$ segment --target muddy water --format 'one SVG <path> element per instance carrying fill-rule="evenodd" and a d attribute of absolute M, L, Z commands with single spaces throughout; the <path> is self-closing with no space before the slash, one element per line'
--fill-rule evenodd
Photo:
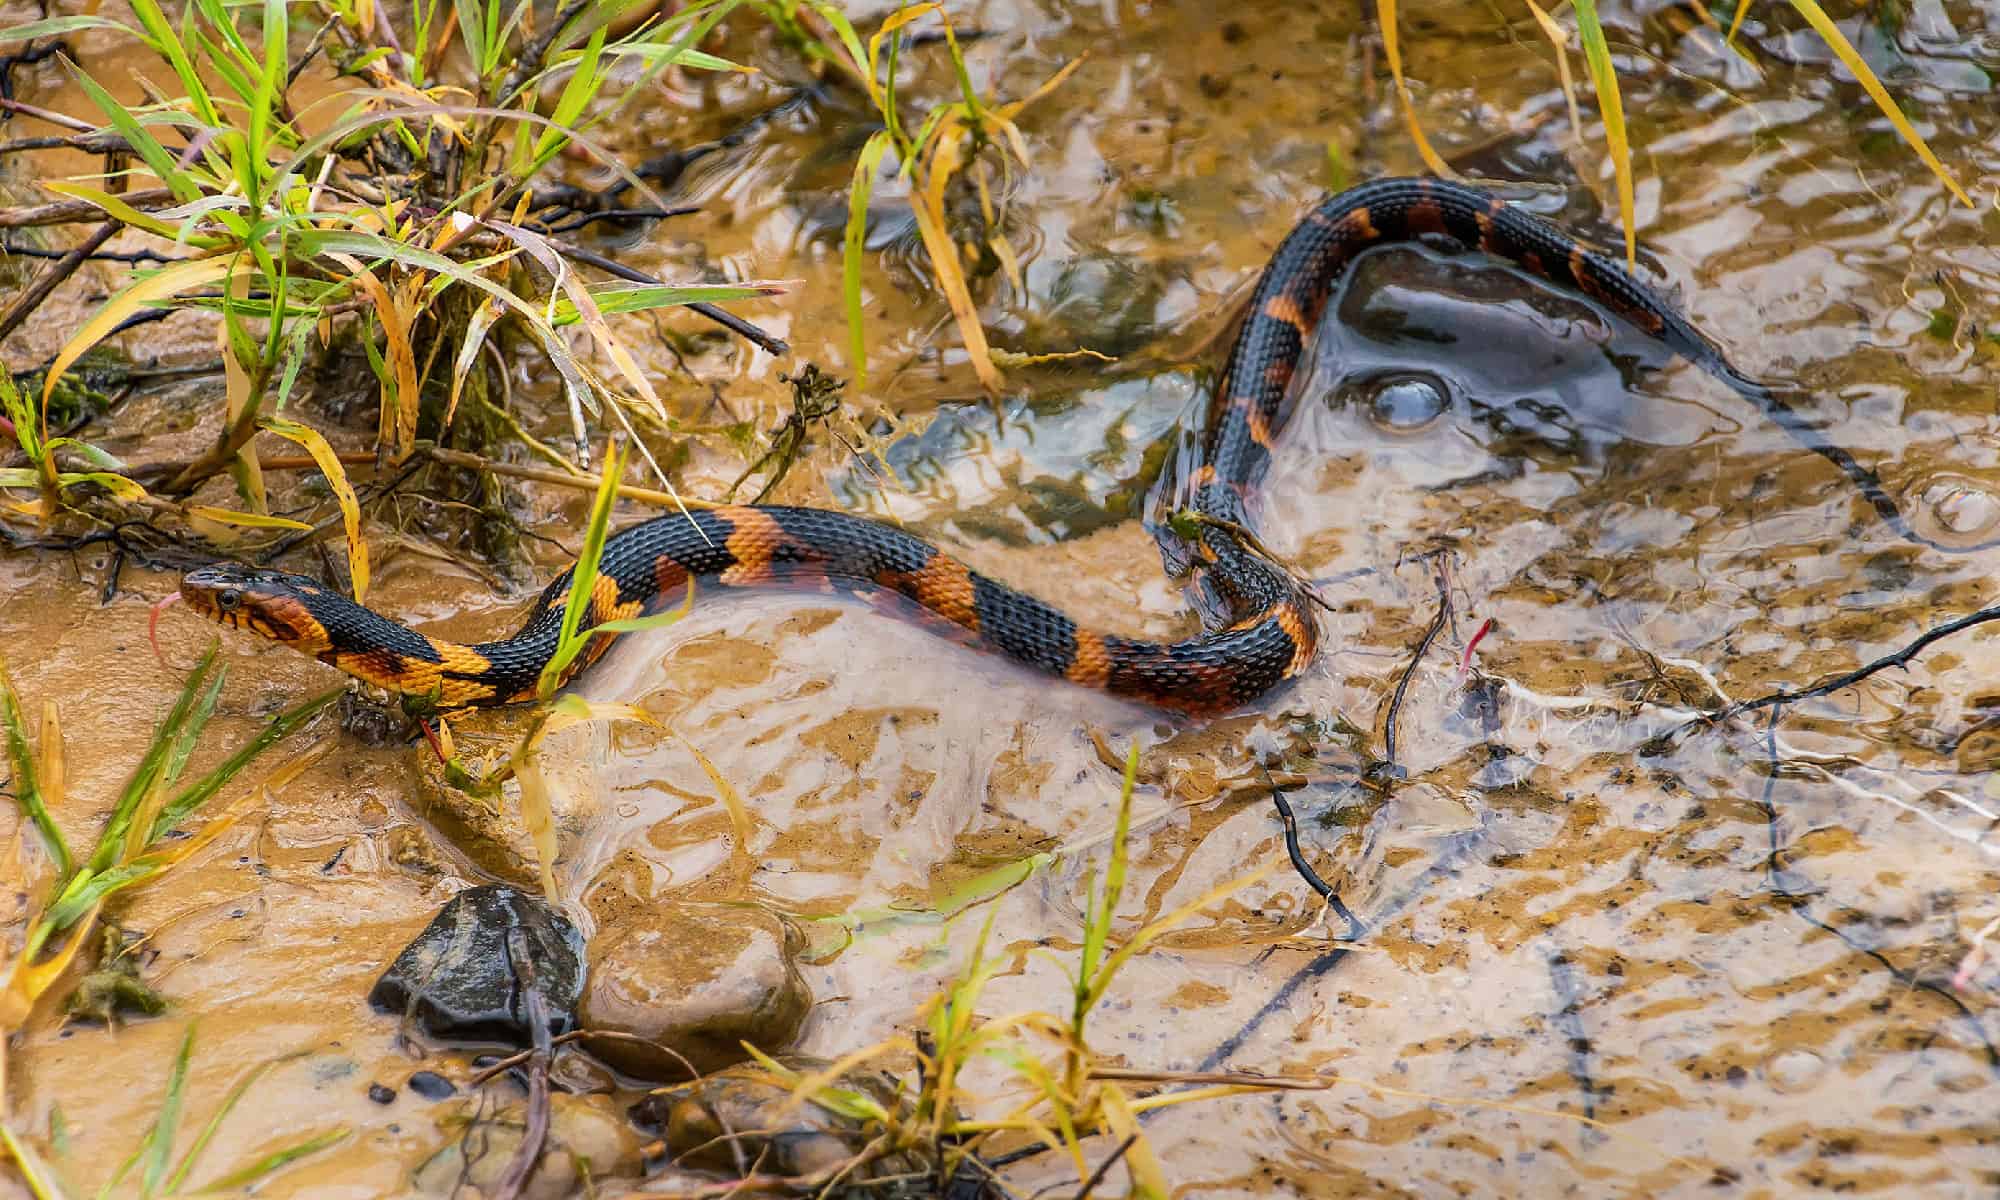
<path fill-rule="evenodd" d="M 679 742 L 629 728 L 575 739 L 595 817 L 557 865 L 564 898 L 598 919 L 667 897 L 747 899 L 800 915 L 815 933 L 805 1051 L 837 1055 L 908 1029 L 916 1005 L 961 970 L 980 919 L 1010 965 L 987 992 L 991 1013 L 1064 1006 L 1086 875 L 1101 864 L 1119 779 L 1095 743 L 1143 748 L 1124 932 L 1284 854 L 1262 767 L 1310 777 L 1292 797 L 1309 857 L 1372 928 L 1361 946 L 1336 949 L 1309 890 L 1281 867 L 1130 966 L 1091 1025 L 1096 1047 L 1127 1067 L 1335 1074 L 1331 1089 L 1170 1110 L 1148 1126 L 1169 1174 L 1188 1194 L 1437 1195 L 1987 1195 L 2000 1181 L 1998 966 L 1951 986 L 1971 933 L 2000 914 L 1992 640 L 1973 630 L 1854 688 L 1725 728 L 1681 730 L 1694 712 L 1851 668 L 1991 599 L 1995 550 L 1916 547 L 1881 527 L 1847 482 L 1723 389 L 1577 302 L 1481 262 L 1409 249 L 1367 259 L 1329 318 L 1263 501 L 1265 537 L 1329 596 L 1319 665 L 1255 711 L 1192 725 L 1035 680 L 867 611 L 792 597 L 733 598 L 620 648 L 585 685 L 665 718 L 748 798 L 757 822 L 743 855 L 709 780 Z M 891 182 L 878 193 L 870 234 L 870 385 L 854 408 L 912 430 L 869 470 L 825 437 L 779 495 L 894 517 L 1102 626 L 1165 637 L 1189 626 L 1135 513 L 1166 441 L 1197 414 L 1229 302 L 1327 182 L 1416 168 L 1356 7 L 989 4 L 960 9 L 976 83 L 1019 96 L 1082 51 L 1084 67 L 1022 120 L 1033 161 L 1002 189 L 1023 286 L 988 279 L 982 308 L 995 343 L 1030 353 L 1099 348 L 1120 364 L 1022 370 L 997 408 L 980 401 Z M 1635 135 L 1644 264 L 1751 374 L 1798 383 L 1827 435 L 1873 467 L 1936 541 L 1975 547 L 2000 493 L 1993 438 L 1996 122 L 1987 89 L 1998 29 L 1918 5 L 1900 39 L 1850 27 L 1982 207 L 1955 208 L 1808 36 L 1749 23 L 1755 51 L 1737 58 L 1679 8 L 1645 18 L 1608 12 Z M 18 1041 L 9 1099 L 19 1128 L 67 1127 L 70 1173 L 92 1186 L 139 1135 L 187 1019 L 201 1023 L 191 1093 L 201 1114 L 251 1062 L 290 1053 L 216 1139 L 217 1166 L 339 1122 L 356 1136 L 265 1188 L 272 1195 L 389 1195 L 437 1143 L 439 1107 L 365 1099 L 370 1080 L 397 1086 L 418 1065 L 360 999 L 380 965 L 476 867 L 426 831 L 412 749 L 366 747 L 328 725 L 329 755 L 187 870 L 126 908 L 177 1013 L 111 1032 L 41 1020 Z M 863 115 L 837 92 L 792 105 L 679 185 L 704 210 L 611 250 L 651 271 L 798 281 L 754 316 L 819 364 L 843 364 L 837 239 Z M 1613 242 L 1610 174 L 1594 142 L 1574 142 L 1551 57 L 1526 15 L 1501 31 L 1488 5 L 1434 4 L 1402 32 L 1429 132 L 1467 173 L 1526 182 L 1520 200 Z M 85 834 L 173 690 L 143 644 L 144 608 L 172 579 L 129 570 L 119 599 L 99 607 L 102 557 L 0 558 L 0 637 L 25 695 L 57 698 L 73 731 L 71 833 Z M 690 82 L 613 132 L 632 157 L 713 137 L 794 98 L 797 68 L 762 35 L 731 43 L 765 75 Z M 390 544 L 374 603 L 456 637 L 502 629 L 523 599 Z M 691 419 L 779 418 L 783 362 L 700 340 L 682 367 L 649 339 L 642 348 Z M 236 738 L 327 673 L 235 640 L 218 734 Z M 1408 677 L 1390 782 L 1359 782 L 1383 753 L 1384 714 L 1444 593 L 1448 619 Z M 137 432 L 190 426 L 194 395 L 146 398 L 107 442 L 139 457 Z M 995 868 L 1064 847 L 1055 866 L 945 922 Z M 717 496 L 742 467 L 724 448 L 695 445 L 677 482 Z M 541 530 L 574 546 L 578 502 L 533 495 Z M 132 351 L 200 357 L 208 334 L 180 323 Z M 943 95 L 946 75 L 919 54 L 914 94 Z M 1012 1176 L 1023 1193 L 1063 1177 L 1052 1161 Z M 174 630 L 185 661 L 205 632 Z"/>

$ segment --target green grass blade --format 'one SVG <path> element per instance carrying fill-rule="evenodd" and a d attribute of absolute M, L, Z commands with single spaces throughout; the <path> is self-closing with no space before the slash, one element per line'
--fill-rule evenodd
<path fill-rule="evenodd" d="M 351 1135 L 348 1127 L 337 1127 L 289 1147 L 271 1153 L 203 1186 L 200 1191 L 204 1194 L 238 1191 L 248 1188 L 296 1161 L 334 1145 Z"/>
<path fill-rule="evenodd" d="M 775 284 L 750 284 L 746 285 L 642 286 L 611 286 L 591 290 L 589 294 L 601 314 L 630 313 L 697 303 L 753 299 L 784 294 L 785 289 Z M 550 320 L 552 326 L 561 327 L 576 323 L 581 317 L 574 303 L 563 297 L 554 305 Z"/>
<path fill-rule="evenodd" d="M 623 463 L 622 452 L 615 442 L 608 447 L 579 560 L 572 569 L 556 652 L 542 670 L 537 683 L 537 694 L 545 700 L 554 694 L 566 670 L 593 635 L 579 632 L 583 617 L 590 609 Z"/>
<path fill-rule="evenodd" d="M 171 1163 L 173 1144 L 177 1135 L 185 1096 L 187 1080 L 195 1037 L 195 1025 L 190 1023 L 175 1059 L 154 1127 L 148 1139 L 141 1180 L 141 1195 L 150 1200 L 164 1181 Z"/>
<path fill-rule="evenodd" d="M 192 710 L 187 713 L 174 737 L 170 753 L 160 777 L 163 786 L 170 786 L 178 780 L 201 733 L 212 716 L 219 699 L 219 695 L 227 676 L 226 668 L 215 670 Z"/>
<path fill-rule="evenodd" d="M 276 717 L 253 738 L 212 771 L 174 797 L 163 806 L 149 833 L 149 844 L 175 829 L 181 821 L 212 798 L 224 785 L 267 748 L 293 733 L 319 712 L 343 695 L 346 688 L 338 687 L 303 702 Z"/>
<path fill-rule="evenodd" d="M 58 866 L 58 878 L 68 875 L 73 865 L 73 859 L 59 828 L 48 811 L 42 796 L 34 761 L 27 744 L 26 726 L 17 695 L 5 667 L 4 659 L 0 659 L 0 725 L 4 725 L 8 756 L 13 774 L 13 788 L 16 804 L 36 826 Z"/>
<path fill-rule="evenodd" d="M 277 117 L 276 104 L 284 89 L 289 67 L 289 6 L 285 0 L 265 0 L 263 7 L 264 43 L 263 68 L 251 109 L 248 141 L 258 164 L 256 175 L 260 181 L 271 172 L 268 140 L 272 121 Z M 250 197 L 253 207 L 258 207 L 259 197 L 253 192 Z"/>
<path fill-rule="evenodd" d="M 165 14 L 155 0 L 129 0 L 130 6 L 154 41 L 157 50 L 169 60 L 187 93 L 187 97 L 200 121 L 210 127 L 225 127 L 227 123 L 220 116 L 210 96 L 203 78 L 187 52 L 186 45 L 195 30 L 195 6 L 189 3 L 183 10 L 182 31 L 178 36 L 166 21 Z"/>
<path fill-rule="evenodd" d="M 1121 788 L 1121 794 L 1107 870 L 1102 891 L 1088 896 L 1081 958 L 1077 980 L 1077 1005 L 1074 1019 L 1080 1024 L 1091 1005 L 1115 913 L 1121 900 L 1129 868 L 1128 841 L 1138 758 L 1137 742 L 1129 747 Z"/>
<path fill-rule="evenodd" d="M 596 95 L 603 83 L 598 67 L 606 37 L 606 30 L 601 27 L 593 32 L 564 87 L 551 117 L 552 124 L 538 136 L 530 170 L 538 170 L 554 156 L 568 139 L 567 131 L 575 122 L 588 102 Z"/>
<path fill-rule="evenodd" d="M 483 74 L 491 69 L 486 57 L 488 16 L 495 6 L 494 0 L 453 0 L 455 18 L 459 34 L 471 63 Z"/>
<path fill-rule="evenodd" d="M 29 40 L 45 36 L 53 36 L 90 29 L 120 29 L 143 41 L 147 40 L 143 34 L 129 26 L 102 16 L 75 15 L 45 19 L 0 30 L 0 43 Z"/>
<path fill-rule="evenodd" d="M 198 705 L 203 686 L 216 663 L 220 642 L 215 638 L 188 678 L 168 715 L 156 731 L 152 741 L 117 802 L 86 867 L 87 872 L 97 873 L 106 870 L 119 858 L 131 820 L 148 795 L 159 785 L 182 729 Z"/>
<path fill-rule="evenodd" d="M 256 1065 L 236 1083 L 206 1123 L 167 1181 L 168 1194 L 176 1193 L 222 1124 L 254 1083 L 284 1059 L 275 1058 Z"/>
<path fill-rule="evenodd" d="M 66 1194 L 50 1169 L 30 1145 L 19 1140 L 10 1127 L 0 1122 L 0 1143 L 12 1159 L 33 1196 L 38 1200 L 65 1200 Z"/>
<path fill-rule="evenodd" d="M 867 348 L 861 294 L 861 272 L 865 247 L 867 213 L 877 171 L 892 140 L 887 129 L 872 134 L 857 159 L 850 188 L 848 218 L 843 240 L 843 296 L 848 325 L 850 365 L 857 391 L 866 387 Z"/>
<path fill-rule="evenodd" d="M 1605 35 L 1595 7 L 1595 0 L 1575 0 L 1574 7 L 1586 61 L 1598 99 L 1607 143 L 1614 168 L 1628 270 L 1636 267 L 1636 219 L 1630 148 L 1618 82 Z"/>
<path fill-rule="evenodd" d="M 113 127 L 139 155 L 149 170 L 183 202 L 195 200 L 200 194 L 200 190 L 153 135 L 140 123 L 134 115 L 85 73 L 64 58 L 63 62 L 70 77 L 110 121 Z"/>

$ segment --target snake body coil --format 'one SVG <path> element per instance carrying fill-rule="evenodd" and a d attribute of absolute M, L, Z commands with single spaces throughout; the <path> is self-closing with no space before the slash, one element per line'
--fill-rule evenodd
<path fill-rule="evenodd" d="M 1213 713 L 1247 704 L 1312 663 L 1318 635 L 1306 595 L 1294 580 L 1247 544 L 1250 493 L 1267 471 L 1275 439 L 1288 417 L 1288 390 L 1331 294 L 1357 256 L 1380 245 L 1436 239 L 1507 260 L 1530 274 L 1592 299 L 1759 405 L 1802 442 L 1840 467 L 1891 524 L 1902 530 L 1901 515 L 1870 472 L 1821 438 L 1768 389 L 1737 372 L 1715 346 L 1642 283 L 1562 230 L 1479 189 L 1432 179 L 1386 179 L 1350 189 L 1321 203 L 1284 239 L 1261 278 L 1221 380 L 1190 490 L 1190 504 L 1204 519 L 1193 543 L 1192 569 L 1219 606 L 1207 632 L 1175 643 L 1129 639 L 1086 629 L 1049 604 L 990 580 L 924 541 L 875 521 L 834 511 L 778 506 L 733 506 L 660 517 L 626 529 L 607 540 L 585 627 L 669 608 L 694 579 L 730 588 L 787 585 L 910 601 L 923 618 L 961 640 L 1072 683 L 1191 713 Z M 567 570 L 547 587 L 521 630 L 501 641 L 464 646 L 415 632 L 300 576 L 224 564 L 192 570 L 183 580 L 182 597 L 213 619 L 283 642 L 372 684 L 451 708 L 526 700 L 557 645 L 572 574 Z M 586 663 L 612 639 L 605 634 L 578 663 Z"/>

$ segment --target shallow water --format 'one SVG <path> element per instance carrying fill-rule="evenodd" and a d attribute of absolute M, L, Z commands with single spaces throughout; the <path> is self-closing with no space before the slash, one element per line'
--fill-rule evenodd
<path fill-rule="evenodd" d="M 631 639 L 587 679 L 586 693 L 642 703 L 705 754 L 751 804 L 756 828 L 743 857 L 709 779 L 680 743 L 633 726 L 574 740 L 595 767 L 597 818 L 557 864 L 564 896 L 600 918 L 671 895 L 754 900 L 806 917 L 816 935 L 805 1051 L 835 1056 L 908 1029 L 917 1005 L 962 970 L 979 920 L 1011 966 L 988 989 L 989 1012 L 1061 1006 L 1120 779 L 1092 740 L 1143 748 L 1123 933 L 1284 854 L 1262 766 L 1311 777 L 1292 797 L 1310 858 L 1372 928 L 1362 945 L 1335 950 L 1311 892 L 1282 866 L 1131 964 L 1091 1024 L 1095 1046 L 1127 1067 L 1336 1074 L 1331 1089 L 1168 1109 L 1148 1133 L 1183 1194 L 1594 1196 L 1988 1195 L 2000 1181 L 2000 965 L 1951 985 L 1973 932 L 2000 914 L 2000 789 L 1992 788 L 1995 643 L 1974 629 L 1854 688 L 1719 728 L 1680 729 L 1698 711 L 1850 669 L 1990 600 L 1997 549 L 1927 549 L 1885 530 L 1845 479 L 1719 385 L 1578 301 L 1479 259 L 1400 249 L 1368 257 L 1330 312 L 1261 503 L 1265 540 L 1324 588 L 1323 656 L 1305 678 L 1248 713 L 1192 724 L 1035 679 L 860 607 L 784 595 L 705 603 L 674 629 Z M 871 471 L 825 436 L 777 497 L 895 517 L 989 571 L 1115 630 L 1166 637 L 1190 625 L 1135 514 L 1176 428 L 1195 421 L 1231 303 L 1335 168 L 1354 180 L 1418 168 L 1355 7 L 993 4 L 955 6 L 980 87 L 1018 97 L 1081 51 L 1086 64 L 1022 120 L 1032 157 L 1004 192 L 1024 289 L 988 279 L 981 309 L 995 344 L 1038 354 L 1087 345 L 1122 362 L 1020 370 L 997 407 L 980 399 L 893 187 L 878 191 L 870 240 L 870 387 L 850 402 L 922 425 Z M 1748 373 L 1809 388 L 1826 436 L 1875 468 L 1915 522 L 1941 540 L 1980 543 L 1999 488 L 1993 399 L 1999 121 L 1987 90 L 2000 35 L 1976 14 L 1918 11 L 1897 50 L 1850 27 L 1981 207 L 1958 208 L 1809 38 L 1751 23 L 1748 61 L 1674 7 L 1645 18 L 1608 12 L 1636 142 L 1642 263 Z M 342 1122 L 357 1136 L 279 1177 L 263 1195 L 387 1196 L 440 1139 L 430 1107 L 364 1098 L 416 1066 L 361 998 L 379 967 L 475 869 L 425 836 L 414 748 L 368 748 L 326 724 L 331 753 L 199 860 L 125 909 L 176 1015 L 111 1031 L 39 1021 L 17 1041 L 8 1094 L 17 1127 L 42 1132 L 60 1108 L 77 1180 L 93 1185 L 142 1130 L 187 1017 L 201 1022 L 191 1094 L 199 1116 L 253 1060 L 295 1051 L 221 1132 L 215 1164 Z M 809 360 L 844 372 L 838 237 L 863 114 L 836 93 L 799 105 L 692 171 L 676 197 L 704 208 L 609 251 L 648 271 L 796 280 L 786 297 L 744 311 L 794 345 L 792 364 L 707 341 L 685 375 L 651 339 L 636 342 L 689 419 L 779 419 L 788 403 L 777 373 Z M 1575 144 L 1549 50 L 1526 15 L 1498 33 L 1489 6 L 1445 3 L 1405 22 L 1404 53 L 1431 137 L 1467 173 L 1534 184 L 1509 194 L 1612 245 L 1611 176 L 1594 139 Z M 118 599 L 98 605 L 106 558 L 0 556 L 0 640 L 23 695 L 62 702 L 77 798 L 112 795 L 177 684 L 145 647 L 145 608 L 173 579 L 128 567 Z M 615 132 L 633 157 L 714 136 L 791 97 L 797 67 L 764 36 L 732 41 L 765 76 L 697 80 Z M 466 573 L 388 546 L 372 603 L 449 636 L 491 635 L 526 604 Z M 329 681 L 324 668 L 232 637 L 219 739 Z M 135 400 L 106 443 L 138 458 L 187 451 L 198 391 Z M 936 910 L 993 869 L 1062 846 L 1080 849 L 948 925 Z M 1365 788 L 1392 695 L 1440 601 L 1451 610 L 1399 706 L 1396 780 Z M 692 447 L 679 487 L 718 496 L 742 466 L 722 442 Z M 212 355 L 210 333 L 180 318 L 128 348 L 181 361 Z M 529 501 L 542 531 L 574 549 L 582 501 L 544 493 Z M 1054 1159 L 1010 1175 L 1021 1195 L 1064 1178 Z M 184 669 L 207 634 L 186 618 L 169 640 Z M 937 48 L 911 79 L 922 95 L 948 87 Z M 28 362 L 51 349 L 43 326 L 7 346 Z M 62 815 L 74 836 L 94 820 L 80 800 Z"/>

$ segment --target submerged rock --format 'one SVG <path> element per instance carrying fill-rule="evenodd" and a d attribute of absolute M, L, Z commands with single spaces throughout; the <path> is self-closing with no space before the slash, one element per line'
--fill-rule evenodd
<path fill-rule="evenodd" d="M 551 1035 L 574 1028 L 576 1008 L 582 989 L 583 939 L 573 924 L 540 899 L 502 884 L 470 888 L 454 897 L 377 981 L 368 998 L 378 1010 L 404 1015 L 430 1036 L 443 1040 L 494 1041 L 523 1046 L 531 1042 L 525 990 L 509 947 L 509 932 L 519 928 L 524 938 L 536 990 L 540 995 Z"/>
<path fill-rule="evenodd" d="M 672 903 L 631 913 L 593 939 L 588 949 L 589 981 L 580 1007 L 583 1027 L 629 1034 L 668 1046 L 703 1074 L 745 1060 L 742 1041 L 772 1052 L 791 1044 L 812 1004 L 811 994 L 794 961 L 804 942 L 789 920 L 763 909 L 736 905 Z M 593 1053 L 618 1069 L 638 1078 L 663 1081 L 688 1078 L 682 1061 L 651 1046 L 599 1038 L 589 1043 Z"/>
<path fill-rule="evenodd" d="M 607 1099 L 557 1093 L 551 1095 L 549 1131 L 538 1163 L 520 1195 L 526 1200 L 557 1200 L 592 1193 L 593 1182 L 606 1179 L 607 1173 L 634 1174 L 638 1155 L 638 1142 Z M 412 1178 L 413 1190 L 420 1195 L 441 1197 L 491 1193 L 504 1175 L 524 1136 L 523 1109 L 516 1104 L 490 1117 L 479 1117 L 478 1100 L 466 1100 L 461 1111 L 444 1122 L 456 1130 L 450 1141 L 417 1168 Z"/>
<path fill-rule="evenodd" d="M 759 1065 L 742 1064 L 689 1083 L 655 1091 L 631 1108 L 632 1119 L 642 1128 L 661 1133 L 670 1155 L 681 1165 L 724 1171 L 736 1171 L 741 1163 L 756 1163 L 759 1175 L 806 1176 L 839 1168 L 863 1149 L 879 1130 L 869 1122 L 842 1115 L 812 1102 L 792 1105 L 792 1082 Z M 839 1078 L 836 1086 L 868 1095 L 892 1113 L 904 1107 L 894 1080 L 875 1072 L 853 1071 Z M 856 1180 L 923 1171 L 928 1167 L 903 1155 L 881 1158 L 855 1173 Z M 779 1060 L 788 1068 L 803 1075 L 825 1069 L 828 1063 L 800 1055 Z"/>

